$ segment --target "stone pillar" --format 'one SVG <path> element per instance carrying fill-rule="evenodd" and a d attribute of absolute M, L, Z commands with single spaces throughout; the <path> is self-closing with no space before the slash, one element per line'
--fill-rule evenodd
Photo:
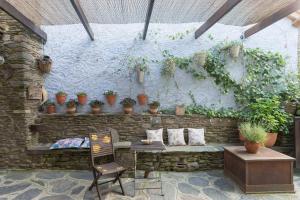
<path fill-rule="evenodd" d="M 0 8 L 0 26 L 4 32 L 0 41 L 0 55 L 3 55 L 5 59 L 5 64 L 0 67 L 0 151 L 1 157 L 0 168 L 23 168 L 30 167 L 31 163 L 31 159 L 27 156 L 26 149 L 31 143 L 31 135 L 29 129 L 29 125 L 33 123 L 37 114 L 40 100 L 27 100 L 27 92 L 29 85 L 36 84 L 43 84 L 43 79 L 35 64 L 36 58 L 40 56 L 42 51 L 42 40 L 36 35 L 29 30 L 2 10 Z"/>

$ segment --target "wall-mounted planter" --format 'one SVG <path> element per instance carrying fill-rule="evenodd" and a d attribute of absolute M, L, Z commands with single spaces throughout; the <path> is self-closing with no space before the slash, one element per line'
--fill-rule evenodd
<path fill-rule="evenodd" d="M 185 114 L 185 106 L 183 105 L 177 105 L 176 108 L 176 113 L 175 111 L 176 115 L 180 116 Z"/>
<path fill-rule="evenodd" d="M 230 53 L 231 57 L 235 59 L 239 57 L 240 49 L 241 49 L 241 45 L 235 44 L 231 46 L 230 49 Z"/>
<path fill-rule="evenodd" d="M 196 64 L 196 65 L 200 66 L 204 66 L 206 62 L 207 56 L 207 52 L 205 51 L 201 51 L 203 52 L 195 53 L 193 59 Z"/>
<path fill-rule="evenodd" d="M 48 114 L 52 114 L 56 112 L 56 106 L 54 105 L 48 105 L 47 108 L 47 112 Z"/>
<path fill-rule="evenodd" d="M 39 70 L 43 73 L 50 73 L 52 66 L 53 61 L 52 60 L 50 57 L 45 55 L 46 56 L 41 57 L 43 58 L 37 59 L 37 63 Z"/>
<path fill-rule="evenodd" d="M 93 115 L 94 114 L 100 114 L 101 112 L 101 107 L 91 107 Z"/>
<path fill-rule="evenodd" d="M 137 97 L 139 105 L 143 105 L 142 106 L 147 104 L 148 98 L 149 97 L 145 94 L 139 94 Z"/>
<path fill-rule="evenodd" d="M 78 103 L 81 105 L 85 105 L 87 102 L 87 95 L 84 93 L 78 93 L 77 95 Z"/>
<path fill-rule="evenodd" d="M 63 92 L 58 92 L 56 95 L 56 100 L 58 104 L 62 105 L 66 102 L 67 94 Z"/>
<path fill-rule="evenodd" d="M 125 106 L 124 108 L 123 106 L 124 113 L 127 114 L 132 114 L 133 112 L 133 107 Z"/>
<path fill-rule="evenodd" d="M 108 104 L 112 106 L 115 104 L 116 100 L 116 95 L 106 95 L 106 99 Z"/>
<path fill-rule="evenodd" d="M 137 77 L 138 81 L 140 84 L 144 83 L 145 72 L 141 70 L 138 68 L 137 71 Z"/>

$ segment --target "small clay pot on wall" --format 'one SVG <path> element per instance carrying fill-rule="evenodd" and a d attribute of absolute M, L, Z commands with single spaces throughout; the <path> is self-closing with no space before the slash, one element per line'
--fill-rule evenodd
<path fill-rule="evenodd" d="M 149 97 L 145 94 L 139 94 L 137 97 L 139 105 L 143 105 L 142 106 L 147 104 L 148 98 Z"/>
<path fill-rule="evenodd" d="M 85 93 L 77 93 L 78 104 L 79 103 L 81 105 L 85 105 L 87 102 L 87 94 Z"/>
<path fill-rule="evenodd" d="M 177 105 L 176 108 L 175 114 L 179 116 L 186 114 L 185 113 L 185 106 L 183 105 Z"/>
<path fill-rule="evenodd" d="M 55 104 L 48 104 L 47 107 L 47 112 L 48 114 L 52 114 L 56 112 L 56 108 Z"/>
<path fill-rule="evenodd" d="M 102 105 L 103 105 L 105 104 L 101 101 L 97 100 L 92 100 L 94 101 L 91 101 L 89 105 L 91 106 L 92 113 L 95 114 L 99 114 L 101 113 L 101 109 Z"/>
<path fill-rule="evenodd" d="M 45 55 L 41 58 L 37 59 L 37 63 L 39 70 L 43 73 L 50 73 L 51 69 L 52 69 L 52 65 L 53 61 L 52 60 L 49 56 Z"/>
<path fill-rule="evenodd" d="M 152 114 L 158 114 L 158 109 L 160 105 L 161 104 L 157 101 L 154 101 L 150 103 L 149 106 L 149 112 Z"/>
<path fill-rule="evenodd" d="M 256 154 L 258 151 L 261 145 L 262 144 L 254 142 L 246 141 L 245 141 L 244 145 L 245 147 L 247 152 L 252 154 Z"/>
<path fill-rule="evenodd" d="M 76 104 L 77 104 L 75 100 L 71 99 L 66 103 L 67 111 L 68 114 L 72 114 L 76 113 Z"/>
<path fill-rule="evenodd" d="M 109 91 L 106 91 L 102 94 L 105 95 L 106 100 L 109 105 L 112 106 L 116 103 L 116 101 L 117 93 L 111 90 L 107 90 Z"/>
<path fill-rule="evenodd" d="M 124 106 L 123 109 L 125 114 L 132 114 L 133 112 L 133 107 L 131 106 Z"/>
<path fill-rule="evenodd" d="M 64 92 L 60 91 L 61 92 L 56 93 L 56 100 L 58 104 L 62 105 L 66 102 L 67 96 L 68 95 Z"/>

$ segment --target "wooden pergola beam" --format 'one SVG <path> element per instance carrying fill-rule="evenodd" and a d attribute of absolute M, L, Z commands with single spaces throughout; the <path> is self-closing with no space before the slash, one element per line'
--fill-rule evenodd
<path fill-rule="evenodd" d="M 224 16 L 229 12 L 237 5 L 243 0 L 227 0 L 210 18 L 199 28 L 196 30 L 195 35 L 195 39 L 196 39 L 202 35 L 204 33 L 216 23 Z"/>
<path fill-rule="evenodd" d="M 268 17 L 264 19 L 260 22 L 246 30 L 242 36 L 240 37 L 244 39 L 245 39 L 258 32 L 276 22 L 283 18 L 300 9 L 300 0 L 298 0 L 294 2 L 285 7 L 274 13 Z"/>
<path fill-rule="evenodd" d="M 83 10 L 79 2 L 79 0 L 70 0 L 72 5 L 76 12 L 80 20 L 87 32 L 91 40 L 94 41 L 94 34 L 88 22 L 86 15 L 85 15 Z"/>
<path fill-rule="evenodd" d="M 151 17 L 154 4 L 154 1 L 156 0 L 149 0 L 148 8 L 147 12 L 146 17 L 144 28 L 143 35 L 143 40 L 147 39 L 146 38 L 149 25 Z"/>
<path fill-rule="evenodd" d="M 13 6 L 8 2 L 5 0 L 0 0 L 0 8 L 4 11 L 9 15 L 25 26 L 27 28 L 37 35 L 42 38 L 43 42 L 46 42 L 47 40 L 47 35 L 41 28 L 36 25 L 28 18 L 20 12 Z"/>

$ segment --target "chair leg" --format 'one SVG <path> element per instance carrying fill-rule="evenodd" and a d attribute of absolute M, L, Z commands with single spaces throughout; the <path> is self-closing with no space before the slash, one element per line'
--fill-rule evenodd
<path fill-rule="evenodd" d="M 99 200 L 103 200 L 102 199 L 100 191 L 99 186 L 100 185 L 96 184 L 96 188 L 99 199 Z"/>
<path fill-rule="evenodd" d="M 93 173 L 94 179 L 91 185 L 88 189 L 90 191 L 91 191 L 93 187 L 97 184 L 97 178 L 95 170 L 93 170 Z"/>
<path fill-rule="evenodd" d="M 120 176 L 118 176 L 118 181 L 123 195 L 125 196 L 125 193 L 123 187 L 122 182 L 120 178 Z"/>

